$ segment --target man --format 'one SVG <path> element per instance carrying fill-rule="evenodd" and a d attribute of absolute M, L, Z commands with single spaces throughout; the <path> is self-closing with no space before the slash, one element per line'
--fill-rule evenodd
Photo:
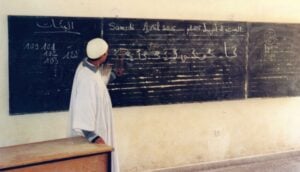
<path fill-rule="evenodd" d="M 106 144 L 114 146 L 112 107 L 111 100 L 106 85 L 109 79 L 111 71 L 111 67 L 107 65 L 103 65 L 107 59 L 108 53 L 108 45 L 105 40 L 98 38 L 94 38 L 88 42 L 86 49 L 87 57 L 78 66 L 74 77 L 71 98 L 70 104 L 71 122 L 71 129 L 72 135 L 84 135 L 91 143 L 102 144 Z M 118 172 L 119 170 L 116 152 L 112 152 L 112 172 Z"/>

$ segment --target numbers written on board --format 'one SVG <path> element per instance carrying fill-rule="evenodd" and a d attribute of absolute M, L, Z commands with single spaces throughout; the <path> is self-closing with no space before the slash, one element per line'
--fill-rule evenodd
<path fill-rule="evenodd" d="M 59 63 L 59 59 L 65 60 L 69 60 L 76 59 L 79 57 L 79 52 L 71 45 L 67 46 L 66 50 L 63 50 L 61 54 L 58 53 L 58 48 L 56 44 L 57 43 L 42 42 L 44 43 L 28 42 L 24 45 L 23 49 L 26 51 L 37 51 L 43 59 L 43 64 L 54 65 L 60 64 Z"/>

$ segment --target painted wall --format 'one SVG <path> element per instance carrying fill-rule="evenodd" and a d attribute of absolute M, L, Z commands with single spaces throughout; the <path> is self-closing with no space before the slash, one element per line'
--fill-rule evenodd
<path fill-rule="evenodd" d="M 299 107 L 300 97 L 293 98 L 255 99 L 232 101 L 211 102 L 138 107 L 114 108 L 117 144 L 122 172 L 137 171 L 145 171 L 153 169 L 172 167 L 210 161 L 215 161 L 246 156 L 300 149 L 300 112 Z M 68 112 L 35 114 L 30 114 L 18 116 L 9 116 L 8 109 L 8 52 L 7 15 L 33 15 L 117 17 L 172 19 L 220 20 L 241 21 L 287 22 L 300 23 L 300 2 L 293 0 L 267 0 L 263 1 L 257 0 L 225 0 L 221 1 L 207 0 L 158 0 L 145 1 L 139 0 L 113 0 L 107 1 L 99 0 L 0 0 L 0 96 L 0 146 L 6 146 L 67 137 L 67 128 Z"/>

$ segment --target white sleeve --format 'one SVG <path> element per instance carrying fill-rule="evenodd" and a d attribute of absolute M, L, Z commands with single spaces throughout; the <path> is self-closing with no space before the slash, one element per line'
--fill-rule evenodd
<path fill-rule="evenodd" d="M 110 67 L 105 66 L 101 66 L 100 70 L 101 76 L 102 79 L 106 86 L 108 84 L 111 76 L 112 68 Z"/>
<path fill-rule="evenodd" d="M 73 108 L 72 112 L 73 114 L 72 129 L 78 130 L 78 129 L 82 130 L 95 131 L 96 115 L 96 100 L 97 102 L 95 90 L 96 91 L 94 83 L 85 80 L 81 80 L 83 81 L 79 82 L 75 93 L 72 108 Z"/>

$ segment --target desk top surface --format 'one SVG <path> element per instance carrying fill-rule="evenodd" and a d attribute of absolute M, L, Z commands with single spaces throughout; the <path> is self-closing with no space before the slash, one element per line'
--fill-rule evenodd
<path fill-rule="evenodd" d="M 0 169 L 20 166 L 27 165 L 44 162 L 69 158 L 97 154 L 110 152 L 114 149 L 107 145 L 93 144 L 89 143 L 85 138 L 81 137 L 74 137 L 70 138 L 54 140 L 25 144 L 6 147 L 0 147 Z"/>

